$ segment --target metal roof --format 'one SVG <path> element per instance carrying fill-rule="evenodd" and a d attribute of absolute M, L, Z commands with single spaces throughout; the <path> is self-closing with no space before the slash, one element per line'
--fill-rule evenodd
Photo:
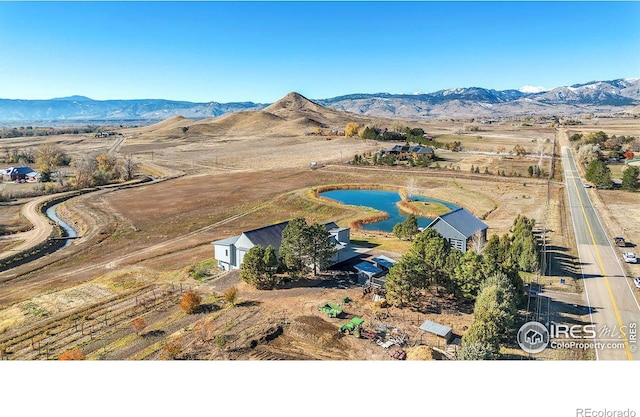
<path fill-rule="evenodd" d="M 395 261 L 383 255 L 380 255 L 380 256 L 373 258 L 372 261 L 379 265 L 383 266 L 387 269 L 391 268 L 395 263 Z"/>
<path fill-rule="evenodd" d="M 429 147 L 422 147 L 421 145 L 417 151 L 413 151 L 419 154 L 431 154 L 433 153 L 433 149 Z"/>
<path fill-rule="evenodd" d="M 460 208 L 442 215 L 437 218 L 426 227 L 429 228 L 437 222 L 442 221 L 448 224 L 467 238 L 469 238 L 479 231 L 489 228 L 487 225 L 467 210 L 463 208 Z"/>
<path fill-rule="evenodd" d="M 355 269 L 361 272 L 363 272 L 369 275 L 375 275 L 375 274 L 383 272 L 383 270 L 368 262 L 362 262 L 354 266 Z"/>
<path fill-rule="evenodd" d="M 229 246 L 235 244 L 238 239 L 239 239 L 241 235 L 238 235 L 224 239 L 212 242 L 212 244 L 216 245 L 225 246 Z"/>
<path fill-rule="evenodd" d="M 449 327 L 429 320 L 426 320 L 419 328 L 419 329 L 439 336 L 444 338 L 448 338 L 451 334 L 453 330 Z"/>
<path fill-rule="evenodd" d="M 271 246 L 276 250 L 280 247 L 282 240 L 282 233 L 288 224 L 288 221 L 248 231 L 242 233 L 255 245 L 260 245 L 265 248 Z"/>
<path fill-rule="evenodd" d="M 13 168 L 11 172 L 10 170 L 10 175 L 13 174 L 24 175 L 34 171 L 32 168 L 28 167 L 16 167 L 18 168 Z"/>

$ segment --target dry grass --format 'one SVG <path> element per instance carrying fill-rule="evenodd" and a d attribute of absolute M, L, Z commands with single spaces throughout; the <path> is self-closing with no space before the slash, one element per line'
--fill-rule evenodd
<path fill-rule="evenodd" d="M 538 159 L 481 154 L 439 152 L 452 167 L 459 166 L 460 171 L 421 169 L 352 167 L 340 162 L 350 160 L 353 155 L 390 147 L 390 143 L 335 137 L 304 136 L 304 130 L 322 124 L 343 128 L 356 115 L 318 115 L 313 105 L 297 111 L 295 101 L 265 113 L 251 112 L 198 122 L 176 117 L 156 125 L 126 131 L 121 153 L 136 153 L 136 159 L 157 176 L 185 173 L 183 177 L 134 189 L 83 196 L 66 202 L 65 209 L 83 228 L 83 237 L 63 252 L 50 256 L 48 267 L 30 272 L 20 269 L 21 278 L 5 286 L 0 313 L 0 329 L 16 328 L 31 320 L 40 309 L 52 315 L 148 281 L 203 285 L 188 278 L 183 268 L 212 257 L 211 241 L 302 215 L 312 222 L 334 220 L 343 226 L 370 214 L 370 210 L 345 206 L 313 196 L 325 187 L 364 188 L 403 190 L 410 184 L 416 185 L 416 194 L 460 205 L 485 220 L 491 234 L 506 234 L 518 213 L 553 226 L 555 240 L 570 247 L 562 238 L 565 222 L 562 204 L 546 207 L 547 183 L 524 177 L 495 180 L 495 175 L 469 175 L 471 165 L 498 171 L 523 173 Z M 316 342 L 307 345 L 297 334 L 281 336 L 279 348 L 294 357 L 328 358 L 321 348 L 347 346 L 335 359 L 389 358 L 374 345 L 352 338 L 334 340 L 333 323 L 316 316 L 318 300 L 339 300 L 346 296 L 356 300 L 349 308 L 372 324 L 373 304 L 360 297 L 360 289 L 294 288 L 269 292 L 257 291 L 239 284 L 240 308 L 217 311 L 210 317 L 220 329 L 249 343 L 283 314 L 301 324 L 297 330 Z M 519 144 L 532 152 L 549 149 L 546 140 L 554 133 L 544 126 L 513 126 L 503 123 L 481 128 L 480 132 L 456 134 L 465 124 L 447 121 L 401 122 L 405 125 L 423 127 L 429 134 L 450 136 L 441 140 L 462 140 L 464 149 L 491 152 Z M 640 241 L 634 219 L 639 219 L 637 194 L 599 192 L 611 213 L 612 231 L 618 225 L 631 241 Z M 414 325 L 428 318 L 454 327 L 455 331 L 462 334 L 473 318 L 468 314 L 425 315 L 392 309 L 392 324 L 407 325 L 417 338 Z M 148 328 L 166 331 L 163 342 L 175 334 L 187 340 L 192 324 L 177 310 L 156 313 Z M 163 344 L 155 339 L 135 347 L 130 333 L 119 335 L 109 346 L 121 352 L 122 358 L 158 358 Z M 411 244 L 383 234 L 353 231 L 354 244 L 360 241 L 380 250 L 403 254 Z M 81 135 L 57 137 L 59 144 L 75 154 L 105 150 L 112 142 Z M 409 359 L 430 359 L 428 349 L 409 351 Z M 635 127 L 627 123 L 618 128 L 609 126 L 619 134 L 634 134 Z M 229 358 L 218 348 L 210 350 L 204 357 Z M 309 170 L 311 160 L 328 164 L 325 168 Z M 552 200 L 564 191 L 561 187 L 552 186 Z M 311 334 L 309 320 L 313 320 L 319 332 Z M 114 262 L 134 253 L 125 263 Z M 24 146 L 24 142 L 13 141 L 11 146 Z M 374 119 L 373 124 L 392 122 Z"/>

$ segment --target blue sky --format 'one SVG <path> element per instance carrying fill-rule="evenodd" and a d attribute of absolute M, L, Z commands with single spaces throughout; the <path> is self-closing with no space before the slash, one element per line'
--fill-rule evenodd
<path fill-rule="evenodd" d="M 99 100 L 112 99 L 162 98 L 175 100 L 231 102 L 235 101 L 274 102 L 292 90 L 316 99 L 354 93 L 398 93 L 431 92 L 447 88 L 477 86 L 502 90 L 530 85 L 548 88 L 591 81 L 640 76 L 640 2 L 290 2 L 239 2 L 0 2 L 0 98 L 42 99 L 80 94 Z"/>

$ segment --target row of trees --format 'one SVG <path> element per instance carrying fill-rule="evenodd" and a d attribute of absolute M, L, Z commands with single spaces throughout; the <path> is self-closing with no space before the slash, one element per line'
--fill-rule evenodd
<path fill-rule="evenodd" d="M 636 137 L 623 135 L 619 136 L 613 135 L 610 138 L 604 131 L 599 131 L 586 134 L 576 133 L 569 137 L 570 141 L 578 144 L 579 147 L 581 144 L 597 145 L 602 149 L 617 151 L 627 148 L 633 148 L 636 141 Z"/>
<path fill-rule="evenodd" d="M 585 179 L 600 188 L 611 188 L 613 184 L 610 167 L 608 167 L 606 163 L 598 159 L 597 159 L 590 162 L 587 166 L 585 177 Z M 622 179 L 621 188 L 625 190 L 635 192 L 640 188 L 639 182 L 640 170 L 637 166 L 628 165 L 624 170 L 622 174 Z"/>
<path fill-rule="evenodd" d="M 259 245 L 252 247 L 244 257 L 240 270 L 240 276 L 242 280 L 260 289 L 273 289 L 281 280 L 280 272 L 286 272 L 290 278 L 299 278 L 311 272 L 316 276 L 319 269 L 324 269 L 336 253 L 334 242 L 325 226 L 318 223 L 308 224 L 304 218 L 299 217 L 290 221 L 282 233 L 282 239 L 278 254 L 271 245 L 265 248 Z"/>
<path fill-rule="evenodd" d="M 4 163 L 21 164 L 36 164 L 36 170 L 40 172 L 42 182 L 48 182 L 52 180 L 54 173 L 61 184 L 63 178 L 62 167 L 71 166 L 75 187 L 80 188 L 101 185 L 122 179 L 131 181 L 137 172 L 139 166 L 134 160 L 132 155 L 128 154 L 121 158 L 108 153 L 103 153 L 92 155 L 83 155 L 72 158 L 58 146 L 52 143 L 45 143 L 34 149 L 5 149 Z"/>
<path fill-rule="evenodd" d="M 68 127 L 56 128 L 44 127 L 22 126 L 20 127 L 4 128 L 0 128 L 0 138 L 30 137 L 37 136 L 47 136 L 69 134 L 76 134 L 91 133 L 100 130 L 100 127 L 96 126 L 74 127 Z"/>
<path fill-rule="evenodd" d="M 345 137 L 350 137 L 357 136 L 363 139 L 390 141 L 402 141 L 423 144 L 431 140 L 425 137 L 425 131 L 421 128 L 413 128 L 396 126 L 394 130 L 389 130 L 387 127 L 383 128 L 375 126 L 361 125 L 355 122 L 351 122 L 346 125 L 345 132 Z"/>
<path fill-rule="evenodd" d="M 134 160 L 132 155 L 128 154 L 121 158 L 115 156 L 107 153 L 102 153 L 94 156 L 90 155 L 83 156 L 73 159 L 71 165 L 73 169 L 75 188 L 82 188 L 101 185 L 122 179 L 129 180 L 134 177 L 138 169 L 138 165 Z"/>

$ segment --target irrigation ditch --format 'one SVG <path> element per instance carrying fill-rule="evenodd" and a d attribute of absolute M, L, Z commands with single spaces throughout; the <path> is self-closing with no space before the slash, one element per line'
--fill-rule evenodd
<path fill-rule="evenodd" d="M 146 176 L 133 183 L 87 188 L 55 196 L 39 205 L 38 209 L 38 213 L 47 218 L 52 226 L 52 231 L 47 238 L 38 244 L 1 260 L 0 261 L 0 272 L 8 270 L 28 263 L 59 250 L 65 247 L 69 244 L 71 239 L 78 237 L 75 230 L 62 219 L 56 212 L 55 206 L 74 197 L 89 193 L 107 189 L 118 190 L 136 187 L 151 182 L 156 182 L 161 181 L 155 178 Z"/>

